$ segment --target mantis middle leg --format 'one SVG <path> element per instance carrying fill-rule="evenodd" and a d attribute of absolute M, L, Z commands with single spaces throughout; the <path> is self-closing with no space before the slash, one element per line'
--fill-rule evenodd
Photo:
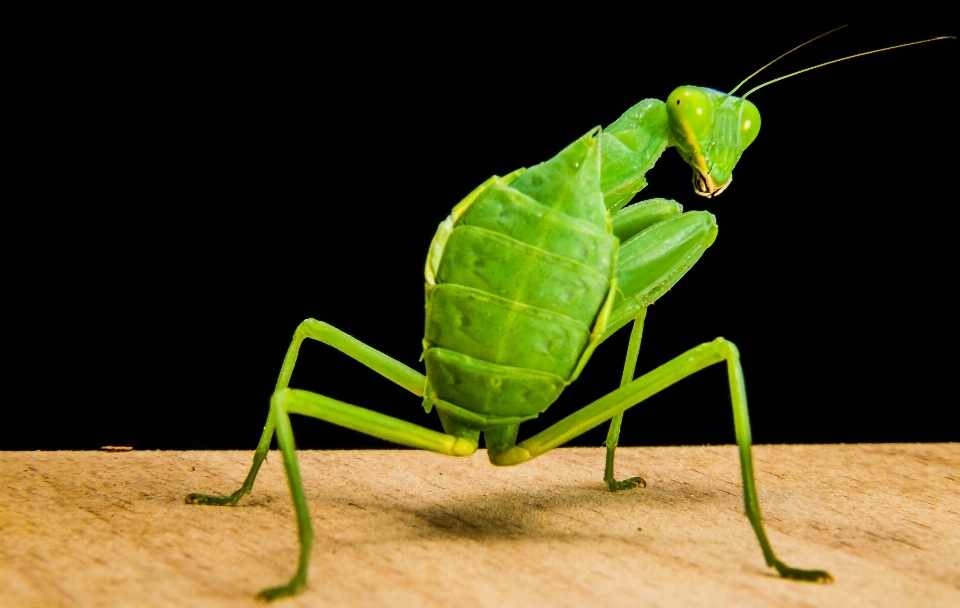
<path fill-rule="evenodd" d="M 646 486 L 645 480 L 639 476 L 619 481 L 614 478 L 614 459 L 624 413 L 622 412 L 612 417 L 606 440 L 606 457 L 604 477 L 604 481 L 612 492 Z M 646 308 L 642 308 L 633 322 L 620 386 L 623 387 L 633 382 L 646 313 Z"/>
<path fill-rule="evenodd" d="M 611 313 L 611 323 L 604 335 L 610 335 L 629 322 L 633 324 L 620 386 L 625 386 L 633 381 L 647 307 L 662 295 L 692 267 L 715 237 L 716 229 L 712 216 L 699 212 L 683 213 L 681 205 L 669 199 L 649 199 L 634 204 L 619 211 L 613 218 L 613 231 L 623 243 L 623 254 L 617 264 L 618 289 L 623 297 L 622 303 Z M 604 481 L 613 492 L 647 485 L 642 478 L 636 477 L 619 481 L 614 478 L 614 459 L 623 417 L 623 412 L 612 417 L 606 441 L 607 448 Z"/>
<path fill-rule="evenodd" d="M 333 347 L 417 395 L 422 397 L 425 378 L 422 374 L 369 346 L 328 324 L 312 319 L 307 319 L 298 326 L 284 359 L 274 393 L 287 388 L 297 360 L 301 344 L 307 337 Z M 189 494 L 185 501 L 192 504 L 215 505 L 234 505 L 245 495 L 251 492 L 257 474 L 267 454 L 274 434 L 276 421 L 271 413 L 267 419 L 256 450 L 251 468 L 245 480 L 239 489 L 232 494 L 224 496 L 199 494 Z"/>
<path fill-rule="evenodd" d="M 726 361 L 734 417 L 735 431 L 740 458 L 745 509 L 745 514 L 753 527 L 768 566 L 775 568 L 783 578 L 815 582 L 828 582 L 833 579 L 827 572 L 820 570 L 806 570 L 789 567 L 776 557 L 763 527 L 753 468 L 751 451 L 752 441 L 743 375 L 738 352 L 735 345 L 718 337 L 715 341 L 697 346 L 624 386 L 588 405 L 534 436 L 499 454 L 495 464 L 504 465 L 518 464 L 534 458 L 611 419 L 663 389 L 715 363 Z"/>

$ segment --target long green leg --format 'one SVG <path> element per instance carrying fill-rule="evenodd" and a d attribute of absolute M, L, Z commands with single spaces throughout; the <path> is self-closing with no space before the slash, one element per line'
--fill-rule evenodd
<path fill-rule="evenodd" d="M 275 428 L 278 442 L 283 456 L 283 460 L 296 514 L 300 550 L 297 569 L 293 577 L 287 584 L 265 589 L 258 594 L 257 598 L 269 601 L 296 594 L 306 583 L 310 552 L 314 535 L 310 519 L 298 463 L 295 444 L 288 414 L 277 403 L 279 392 L 271 399 L 270 412 L 267 426 Z M 260 465 L 255 461 L 255 468 Z"/>
<path fill-rule="evenodd" d="M 763 527 L 752 462 L 751 448 L 752 442 L 743 375 L 736 346 L 721 337 L 714 341 L 694 348 L 565 418 L 547 429 L 499 455 L 496 464 L 505 465 L 518 464 L 540 455 L 601 424 L 656 393 L 688 376 L 713 364 L 726 360 L 733 409 L 736 437 L 739 450 L 744 495 L 745 513 L 755 531 L 768 566 L 776 568 L 781 577 L 812 582 L 829 582 L 833 579 L 826 571 L 797 569 L 788 566 L 776 558 Z"/>
<path fill-rule="evenodd" d="M 296 573 L 288 583 L 263 590 L 257 597 L 269 601 L 296 594 L 305 584 L 313 533 L 297 459 L 295 445 L 288 414 L 295 413 L 313 417 L 403 445 L 448 455 L 466 456 L 476 452 L 477 444 L 468 440 L 441 433 L 398 419 L 310 392 L 284 388 L 276 393 L 271 400 L 271 410 L 297 517 L 300 552 Z"/>
<path fill-rule="evenodd" d="M 287 388 L 295 366 L 300 347 L 304 339 L 310 338 L 331 346 L 369 367 L 387 378 L 419 396 L 423 395 L 424 376 L 411 368 L 366 345 L 345 333 L 325 323 L 312 319 L 308 319 L 299 324 L 286 354 L 274 392 Z M 275 417 L 269 414 L 254 456 L 251 468 L 241 487 L 231 495 L 210 495 L 194 493 L 185 497 L 188 504 L 216 505 L 235 505 L 241 497 L 251 492 L 256 476 L 268 452 L 275 428 Z"/>
<path fill-rule="evenodd" d="M 604 480 L 612 492 L 646 486 L 645 480 L 640 477 L 629 478 L 622 481 L 616 480 L 614 476 L 614 455 L 618 442 L 623 416 L 622 412 L 612 417 L 606 440 L 606 460 Z M 634 321 L 631 333 L 620 386 L 625 386 L 633 381 L 634 377 L 647 308 L 643 308 Z"/>

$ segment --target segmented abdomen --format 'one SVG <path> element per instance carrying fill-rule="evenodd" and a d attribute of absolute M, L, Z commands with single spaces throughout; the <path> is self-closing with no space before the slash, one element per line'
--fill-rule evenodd
<path fill-rule="evenodd" d="M 493 179 L 454 210 L 454 214 L 439 230 L 428 264 L 425 354 L 430 396 L 478 414 L 493 417 L 524 417 L 540 413 L 555 400 L 571 376 L 586 347 L 599 312 L 609 292 L 616 250 L 600 187 L 600 164 L 597 133 L 591 132 L 548 161 L 513 178 Z"/>

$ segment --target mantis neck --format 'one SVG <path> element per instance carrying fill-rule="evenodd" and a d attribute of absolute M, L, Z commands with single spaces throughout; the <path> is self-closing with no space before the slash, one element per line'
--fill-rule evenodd
<path fill-rule="evenodd" d="M 601 136 L 601 184 L 605 205 L 611 215 L 628 203 L 635 195 L 647 185 L 645 175 L 654 165 L 666 148 L 674 145 L 670 133 L 665 103 L 655 99 L 646 99 L 631 107 L 617 120 L 604 129 Z"/>

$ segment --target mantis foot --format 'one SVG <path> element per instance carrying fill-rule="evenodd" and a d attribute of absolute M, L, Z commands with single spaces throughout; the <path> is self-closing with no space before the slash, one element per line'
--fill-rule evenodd
<path fill-rule="evenodd" d="M 635 477 L 620 481 L 610 478 L 604 480 L 607 484 L 611 492 L 621 491 L 631 489 L 638 487 L 646 487 L 646 483 L 644 479 L 640 477 Z"/>
<path fill-rule="evenodd" d="M 235 506 L 241 497 L 248 492 L 242 489 L 229 496 L 210 495 L 198 493 L 191 493 L 185 497 L 185 504 L 194 504 L 216 506 Z"/>
<path fill-rule="evenodd" d="M 831 583 L 835 580 L 828 572 L 820 570 L 805 570 L 790 567 L 776 559 L 772 567 L 776 568 L 782 578 L 794 580 L 827 584 Z"/>
<path fill-rule="evenodd" d="M 279 586 L 266 588 L 257 595 L 256 599 L 266 602 L 271 602 L 285 597 L 289 597 L 297 594 L 305 585 L 305 580 L 298 575 L 293 578 L 289 583 Z"/>

